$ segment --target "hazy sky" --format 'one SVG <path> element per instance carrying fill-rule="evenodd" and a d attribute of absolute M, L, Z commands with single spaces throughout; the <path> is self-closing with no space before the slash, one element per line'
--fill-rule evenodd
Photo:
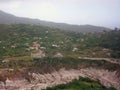
<path fill-rule="evenodd" d="M 72 24 L 88 24 L 100 26 L 115 27 L 120 27 L 120 0 L 0 0 L 0 10 L 2 10 L 6 12 L 8 12 L 17 16 L 25 17 L 36 18 L 43 20 L 50 21 L 67 23 Z"/>

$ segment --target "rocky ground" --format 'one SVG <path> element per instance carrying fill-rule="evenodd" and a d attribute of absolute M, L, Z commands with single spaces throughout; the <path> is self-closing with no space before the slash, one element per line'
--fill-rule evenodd
<path fill-rule="evenodd" d="M 5 82 L 4 83 L 1 79 L 0 86 L 0 90 L 39 90 L 47 88 L 45 87 L 50 87 L 60 84 L 67 83 L 73 80 L 73 79 L 77 79 L 81 76 L 82 77 L 88 77 L 94 80 L 99 80 L 104 86 L 111 87 L 111 86 L 117 88 L 117 90 L 120 90 L 120 74 L 119 70 L 117 71 L 110 71 L 102 69 L 87 68 L 77 70 L 73 69 L 67 70 L 63 68 L 58 71 L 56 71 L 49 73 L 42 74 L 36 73 L 28 73 L 28 76 L 26 76 L 30 78 L 26 79 L 26 78 L 21 76 L 21 78 L 19 77 L 20 78 L 13 76 L 15 77 L 7 77 Z"/>

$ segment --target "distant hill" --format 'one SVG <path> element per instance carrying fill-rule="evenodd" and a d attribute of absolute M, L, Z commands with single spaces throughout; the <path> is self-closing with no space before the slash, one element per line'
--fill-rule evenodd
<path fill-rule="evenodd" d="M 76 31 L 74 32 L 78 31 L 76 32 L 100 32 L 104 30 L 110 30 L 108 28 L 96 26 L 88 25 L 74 25 L 62 23 L 56 23 L 52 22 L 44 21 L 37 19 L 32 19 L 28 18 L 20 17 L 15 16 L 2 11 L 0 11 L 0 24 L 31 24 L 38 25 L 47 26 L 53 28 L 58 28 L 64 30 Z"/>

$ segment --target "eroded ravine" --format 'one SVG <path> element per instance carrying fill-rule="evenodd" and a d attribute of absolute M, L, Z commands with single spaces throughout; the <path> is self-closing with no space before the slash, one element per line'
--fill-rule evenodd
<path fill-rule="evenodd" d="M 60 70 L 49 73 L 42 74 L 38 73 L 28 73 L 27 80 L 26 77 L 20 76 L 22 77 L 14 77 L 16 76 L 12 77 L 7 77 L 6 83 L 5 85 L 2 81 L 0 84 L 0 90 L 32 90 L 30 89 L 35 90 L 39 90 L 47 88 L 45 87 L 50 87 L 60 84 L 67 83 L 75 79 L 77 79 L 81 76 L 82 77 L 88 77 L 94 80 L 99 80 L 104 86 L 111 87 L 111 86 L 117 88 L 117 90 L 120 90 L 120 84 L 119 71 L 110 71 L 103 69 L 86 68 L 77 70 L 75 69 L 71 69 L 67 70 L 63 68 L 61 69 Z"/>

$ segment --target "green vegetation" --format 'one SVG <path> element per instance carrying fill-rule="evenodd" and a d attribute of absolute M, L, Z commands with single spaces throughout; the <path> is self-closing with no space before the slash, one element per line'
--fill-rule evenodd
<path fill-rule="evenodd" d="M 49 87 L 45 90 L 117 90 L 115 89 L 111 87 L 112 88 L 107 88 L 99 83 L 98 81 L 94 81 L 89 79 L 90 78 L 84 78 L 80 77 L 79 80 L 75 80 L 67 84 L 62 84 L 51 88 Z"/>
<path fill-rule="evenodd" d="M 51 58 L 47 57 L 47 58 L 38 59 L 28 60 L 12 60 L 8 62 L 4 62 L 4 64 L 1 60 L 0 63 L 0 68 L 11 68 L 15 70 L 18 70 L 22 68 L 26 68 L 29 69 L 30 72 L 41 73 L 47 73 L 52 71 L 62 69 L 60 68 L 73 69 L 89 68 L 90 67 L 100 69 L 106 69 L 112 71 L 117 70 L 119 66 L 120 65 L 115 64 L 102 60 L 94 60 L 84 59 L 68 58 Z"/>
<path fill-rule="evenodd" d="M 30 25 L 17 24 L 15 25 L 0 25 L 0 69 L 5 69 L 5 73 L 6 75 L 6 71 L 8 75 L 15 74 L 15 73 L 25 69 L 25 73 L 27 76 L 26 72 L 45 73 L 51 72 L 55 70 L 58 70 L 62 68 L 69 69 L 74 69 L 89 68 L 91 67 L 101 69 L 113 70 L 117 70 L 119 66 L 119 64 L 110 63 L 110 62 L 103 60 L 94 60 L 84 59 L 84 57 L 90 57 L 95 58 L 93 57 L 102 58 L 120 58 L 120 30 L 108 31 L 101 32 L 97 33 L 96 32 L 92 33 L 76 33 L 78 32 L 60 30 L 56 28 L 52 28 L 40 26 Z M 66 85 L 60 85 L 53 88 L 49 88 L 46 90 L 116 90 L 112 88 L 107 88 L 103 86 L 98 82 L 89 80 L 89 79 L 80 78 L 79 80 L 76 80 Z M 45 57 L 43 58 L 34 58 L 32 57 L 33 53 L 37 53 L 40 50 L 45 53 Z M 36 48 L 33 47 L 36 42 L 40 46 Z M 62 55 L 57 57 L 54 56 L 58 53 Z M 0 73 L 0 74 L 4 76 L 4 72 Z"/>
<path fill-rule="evenodd" d="M 68 69 L 71 68 L 90 67 L 103 68 L 111 70 L 117 69 L 118 65 L 109 63 L 109 62 L 103 60 L 99 61 L 95 61 L 90 60 L 80 59 L 78 58 L 85 57 L 105 57 L 109 58 L 110 57 L 119 58 L 120 56 L 120 30 L 108 31 L 101 32 L 97 33 L 78 33 L 70 31 L 69 32 L 61 30 L 54 28 L 45 27 L 41 26 L 29 25 L 18 24 L 14 25 L 0 25 L 0 68 L 14 68 L 14 69 L 34 67 L 35 68 L 44 67 L 44 69 L 48 67 L 53 67 L 57 69 L 64 67 Z M 32 46 L 34 42 L 36 42 L 40 45 L 39 49 L 43 51 L 45 53 L 45 57 L 40 59 L 34 59 L 31 57 L 31 53 L 38 51 L 34 49 L 30 49 Z M 64 56 L 61 58 L 53 58 L 56 53 L 57 53 L 59 52 Z M 45 70 L 48 71 L 50 70 Z"/>
<path fill-rule="evenodd" d="M 120 30 L 108 31 L 101 32 L 97 33 L 78 33 L 70 31 L 69 32 L 61 30 L 54 28 L 45 27 L 41 26 L 29 25 L 17 24 L 19 25 L 0 25 L 0 58 L 4 58 L 19 57 L 29 56 L 30 57 L 32 50 L 29 49 L 35 41 L 36 42 L 40 44 L 40 47 L 44 47 L 46 49 L 42 50 L 46 53 L 46 56 L 51 57 L 56 53 L 58 52 L 62 53 L 65 57 L 110 57 L 119 58 L 120 56 Z"/>

